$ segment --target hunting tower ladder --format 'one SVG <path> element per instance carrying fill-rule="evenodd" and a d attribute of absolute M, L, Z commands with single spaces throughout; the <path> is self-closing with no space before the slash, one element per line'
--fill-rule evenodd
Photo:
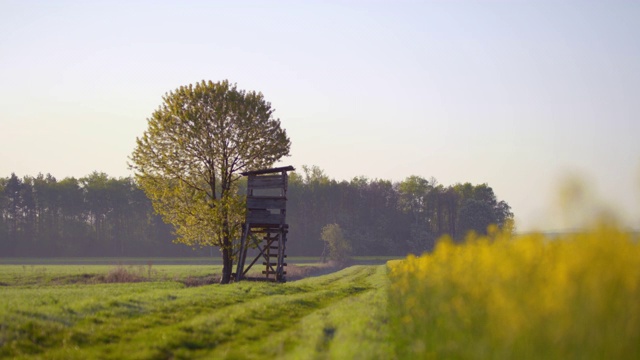
<path fill-rule="evenodd" d="M 286 222 L 286 200 L 288 181 L 288 176 L 287 172 L 295 170 L 292 166 L 244 172 L 242 175 L 247 176 L 246 218 L 243 228 L 240 244 L 235 281 L 239 281 L 244 279 L 281 282 L 286 282 L 285 260 L 285 253 L 288 229 Z M 247 277 L 248 271 L 262 258 L 263 272 L 264 277 L 251 278 Z M 248 254 L 251 261 L 245 269 Z"/>

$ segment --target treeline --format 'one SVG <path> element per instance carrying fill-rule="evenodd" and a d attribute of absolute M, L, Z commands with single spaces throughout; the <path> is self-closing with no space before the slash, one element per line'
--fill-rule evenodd
<path fill-rule="evenodd" d="M 324 249 L 320 236 L 322 227 L 333 223 L 340 224 L 356 255 L 404 255 L 409 252 L 418 253 L 432 249 L 437 238 L 446 233 L 459 240 L 470 230 L 482 233 L 490 223 L 502 225 L 513 216 L 507 203 L 498 200 L 489 185 L 459 184 L 445 187 L 434 180 L 413 176 L 399 183 L 382 180 L 372 180 L 361 177 L 339 182 L 331 179 L 317 167 L 304 167 L 301 172 L 291 174 L 289 183 L 287 219 L 290 229 L 287 253 L 291 256 L 320 256 Z M 95 172 L 83 178 L 66 178 L 60 181 L 50 175 L 0 178 L 0 257 L 89 256 L 203 256 L 218 253 L 211 249 L 193 249 L 185 245 L 173 243 L 172 227 L 166 224 L 154 213 L 151 203 L 131 178 L 113 178 L 103 173 Z"/>
<path fill-rule="evenodd" d="M 504 201 L 498 201 L 491 187 L 486 184 L 474 185 L 467 183 L 444 187 L 433 178 L 428 180 L 418 176 L 411 176 L 398 183 L 385 180 L 372 180 L 362 177 L 340 182 L 331 179 L 318 167 L 303 167 L 302 172 L 292 174 L 289 181 L 287 219 L 290 226 L 290 234 L 287 249 L 290 253 L 316 255 L 322 253 L 324 244 L 319 238 L 324 225 L 336 223 L 340 226 L 353 249 L 353 253 L 359 255 L 405 255 L 409 253 L 419 254 L 432 250 L 437 239 L 446 234 L 459 241 L 470 231 L 485 234 L 489 224 L 495 224 L 501 227 L 514 218 L 510 206 Z"/>
<path fill-rule="evenodd" d="M 0 179 L 0 256 L 32 257 L 65 256 L 191 256 L 195 253 L 191 248 L 173 243 L 172 228 L 155 215 L 150 202 L 142 191 L 135 184 L 132 178 L 114 179 L 103 173 L 95 172 L 83 178 L 66 178 L 60 181 L 51 175 L 19 178 L 14 173 L 8 178 Z"/>

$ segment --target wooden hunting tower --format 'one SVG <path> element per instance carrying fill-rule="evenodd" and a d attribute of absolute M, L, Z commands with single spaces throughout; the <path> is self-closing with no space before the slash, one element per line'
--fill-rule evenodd
<path fill-rule="evenodd" d="M 245 279 L 284 282 L 286 281 L 285 260 L 285 253 L 288 229 L 286 222 L 286 209 L 288 178 L 287 172 L 295 170 L 292 166 L 244 172 L 243 175 L 248 177 L 247 186 L 246 211 L 246 217 L 241 238 L 235 280 L 239 281 Z M 262 273 L 265 277 L 249 278 L 245 275 L 261 258 L 264 269 Z M 248 254 L 251 262 L 245 267 Z"/>

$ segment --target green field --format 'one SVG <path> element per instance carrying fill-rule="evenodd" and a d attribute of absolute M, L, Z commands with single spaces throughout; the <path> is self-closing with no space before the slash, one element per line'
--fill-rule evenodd
<path fill-rule="evenodd" d="M 121 264 L 126 265 L 219 265 L 223 264 L 219 255 L 210 257 L 155 257 L 151 258 L 143 257 L 89 257 L 35 258 L 6 258 L 0 257 L 0 265 L 117 265 Z M 359 256 L 351 258 L 354 265 L 380 265 L 385 263 L 390 260 L 398 259 L 400 257 L 394 256 Z M 293 256 L 288 258 L 288 262 L 296 264 L 312 264 L 321 262 L 321 257 L 313 257 Z"/>
<path fill-rule="evenodd" d="M 85 265 L 25 264 L 0 265 L 0 358 L 65 359 L 258 359 L 489 359 L 638 359 L 640 355 L 640 240 L 636 234 L 605 225 L 591 230 L 551 237 L 540 234 L 515 235 L 492 228 L 487 236 L 471 235 L 463 245 L 444 239 L 431 254 L 391 261 L 384 265 L 355 265 L 339 271 L 314 262 L 287 266 L 288 283 L 241 282 L 223 286 L 216 283 L 221 270 L 219 265 L 166 265 L 152 262 L 109 265 Z"/>
<path fill-rule="evenodd" d="M 355 266 L 327 275 L 307 278 L 282 284 L 247 282 L 225 285 L 188 286 L 186 279 L 211 276 L 212 266 L 178 265 L 133 265 L 116 267 L 105 265 L 2 265 L 0 272 L 0 357 L 63 359 L 112 358 L 222 358 L 390 358 L 391 349 L 387 340 L 386 313 L 387 281 L 386 266 Z M 103 283 L 111 273 L 124 273 L 139 276 L 134 283 Z"/>

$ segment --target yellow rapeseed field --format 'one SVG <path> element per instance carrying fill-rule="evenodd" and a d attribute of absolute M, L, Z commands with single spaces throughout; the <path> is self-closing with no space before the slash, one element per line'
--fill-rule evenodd
<path fill-rule="evenodd" d="M 491 228 L 488 236 L 469 236 L 464 244 L 456 244 L 446 239 L 440 241 L 433 253 L 388 263 L 391 282 L 389 303 L 393 336 L 399 358 L 558 359 L 640 359 L 640 246 L 637 236 L 611 226 L 602 225 L 593 230 L 550 238 L 540 234 L 513 237 Z"/>

